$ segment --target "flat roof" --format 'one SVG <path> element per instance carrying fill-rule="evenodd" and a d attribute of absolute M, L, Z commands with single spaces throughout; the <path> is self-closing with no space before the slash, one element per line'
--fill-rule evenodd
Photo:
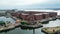
<path fill-rule="evenodd" d="M 38 13 L 36 14 L 33 15 L 39 15 L 48 14 L 50 13 Z"/>
<path fill-rule="evenodd" d="M 30 14 L 22 13 L 22 15 L 28 15 Z"/>

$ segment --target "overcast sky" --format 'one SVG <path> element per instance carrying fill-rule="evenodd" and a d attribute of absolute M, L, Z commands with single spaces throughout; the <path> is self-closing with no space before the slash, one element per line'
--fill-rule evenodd
<path fill-rule="evenodd" d="M 37 8 L 35 9 L 42 8 L 60 8 L 60 0 L 0 0 L 0 9 L 32 9 Z"/>

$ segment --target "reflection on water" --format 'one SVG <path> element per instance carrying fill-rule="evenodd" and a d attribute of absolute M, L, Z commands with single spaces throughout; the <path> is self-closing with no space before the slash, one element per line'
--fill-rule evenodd
<path fill-rule="evenodd" d="M 0 32 L 0 34 L 46 34 L 42 32 L 41 33 L 41 28 L 33 29 L 26 29 L 19 27 L 11 30 L 9 30 L 4 32 Z M 49 21 L 49 23 L 47 24 L 43 24 L 44 27 L 51 27 L 60 26 L 60 20 L 58 19 L 54 21 Z"/>

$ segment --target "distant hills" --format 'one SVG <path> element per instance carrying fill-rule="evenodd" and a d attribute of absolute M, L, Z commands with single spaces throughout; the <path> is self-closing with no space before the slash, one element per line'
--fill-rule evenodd
<path fill-rule="evenodd" d="M 26 10 L 60 10 L 60 8 L 29 8 Z"/>
<path fill-rule="evenodd" d="M 27 9 L 22 9 L 25 10 L 60 10 L 60 8 L 25 8 Z M 14 9 L 0 9 L 0 11 L 12 10 Z M 21 10 L 20 8 L 19 10 Z M 17 8 L 17 10 L 18 10 L 18 9 Z"/>

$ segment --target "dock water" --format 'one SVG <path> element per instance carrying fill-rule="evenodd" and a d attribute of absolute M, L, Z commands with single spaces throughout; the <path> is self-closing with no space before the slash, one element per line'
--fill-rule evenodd
<path fill-rule="evenodd" d="M 8 24 L 10 25 L 6 27 L 2 26 L 0 27 L 0 31 L 11 29 L 12 29 L 18 26 L 24 27 L 33 28 L 38 28 L 44 26 L 40 24 L 42 23 L 40 23 L 33 25 L 23 25 L 19 23 L 15 23 L 17 24 Z M 51 20 L 53 20 L 53 18 L 48 18 L 50 19 L 44 19 L 39 21 L 39 22 L 43 22 Z M 56 19 L 55 17 L 54 19 Z"/>

